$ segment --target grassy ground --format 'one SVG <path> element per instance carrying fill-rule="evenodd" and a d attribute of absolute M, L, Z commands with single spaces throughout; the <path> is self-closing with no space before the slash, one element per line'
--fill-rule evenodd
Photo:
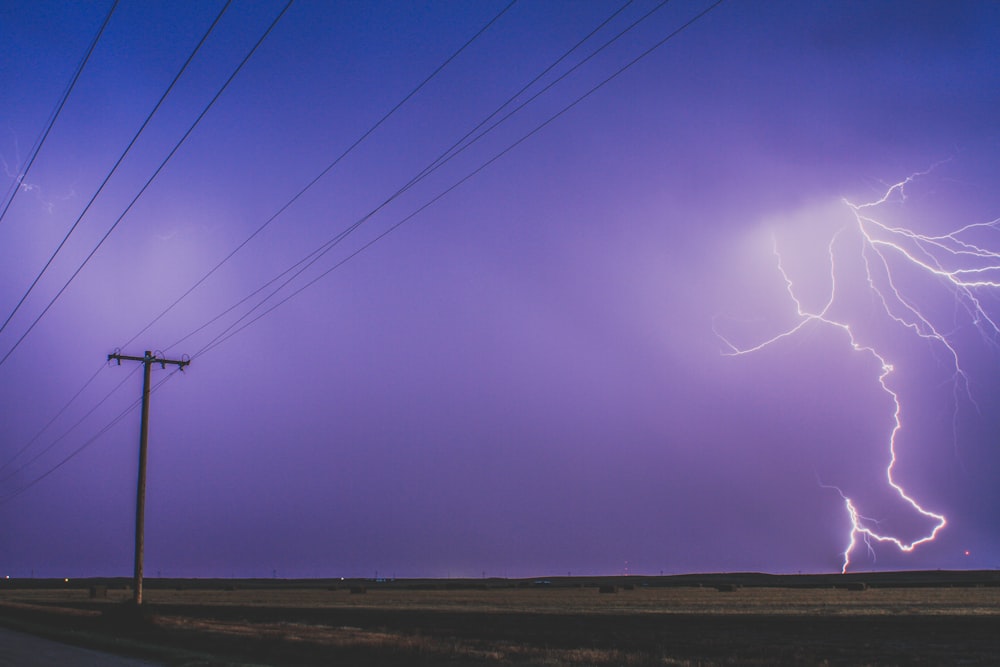
<path fill-rule="evenodd" d="M 939 586 L 933 580 L 909 582 L 905 587 L 865 587 L 839 588 L 804 586 L 795 579 L 769 581 L 767 586 L 666 585 L 658 578 L 641 582 L 632 578 L 605 583 L 561 581 L 548 585 L 518 584 L 459 588 L 367 583 L 364 593 L 354 592 L 364 584 L 286 586 L 242 584 L 213 589 L 204 583 L 146 588 L 144 617 L 129 612 L 127 590 L 108 590 L 108 599 L 91 599 L 88 589 L 31 588 L 0 589 L 0 621 L 70 634 L 70 639 L 156 657 L 171 664 L 382 665 L 773 665 L 784 664 L 869 665 L 949 664 L 994 665 L 1000 661 L 1000 587 L 992 585 Z"/>

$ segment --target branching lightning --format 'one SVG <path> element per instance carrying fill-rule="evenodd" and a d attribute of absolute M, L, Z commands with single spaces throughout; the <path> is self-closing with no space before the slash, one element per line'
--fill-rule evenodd
<path fill-rule="evenodd" d="M 30 183 L 25 181 L 26 173 L 20 169 L 21 160 L 15 135 L 14 143 L 16 152 L 15 165 L 13 168 L 4 155 L 0 155 L 0 163 L 2 163 L 5 176 L 11 181 L 10 187 L 1 201 L 5 204 L 13 197 L 16 191 L 27 193 L 33 193 L 36 199 L 41 202 L 46 209 L 48 213 L 52 213 L 54 209 L 54 204 L 44 199 L 41 193 L 41 188 L 38 184 Z"/>
<path fill-rule="evenodd" d="M 813 323 L 839 330 L 854 351 L 870 356 L 878 365 L 877 383 L 891 401 L 892 418 L 887 440 L 889 460 L 885 473 L 889 486 L 908 506 L 931 522 L 931 528 L 910 542 L 882 531 L 877 521 L 861 513 L 856 503 L 837 486 L 820 485 L 839 492 L 851 524 L 841 570 L 846 573 L 858 543 L 863 541 L 872 557 L 874 542 L 893 545 L 902 552 L 911 552 L 922 544 L 933 541 L 948 522 L 943 515 L 924 508 L 895 478 L 899 437 L 903 429 L 904 408 L 899 393 L 892 386 L 893 367 L 888 354 L 860 341 L 857 329 L 834 307 L 838 302 L 838 270 L 843 272 L 844 252 L 860 250 L 858 267 L 863 267 L 863 287 L 870 293 L 876 306 L 892 323 L 940 348 L 953 371 L 957 407 L 960 392 L 975 406 L 968 376 L 961 363 L 957 344 L 953 342 L 956 326 L 953 321 L 948 329 L 906 287 L 907 281 L 899 277 L 900 272 L 916 270 L 946 289 L 957 306 L 957 312 L 968 317 L 968 321 L 992 346 L 1000 335 L 1000 325 L 985 309 L 982 298 L 986 292 L 1000 287 L 1000 254 L 975 237 L 1000 231 L 1000 219 L 970 224 L 943 235 L 922 234 L 904 226 L 887 224 L 876 219 L 880 207 L 906 201 L 906 187 L 931 171 L 916 174 L 890 186 L 878 200 L 859 205 L 843 200 L 853 219 L 833 235 L 828 244 L 829 284 L 821 309 L 807 309 L 783 260 L 776 237 L 772 237 L 773 251 L 788 296 L 797 313 L 793 326 L 752 346 L 738 346 L 716 330 L 717 335 L 726 344 L 725 356 L 746 356 L 782 342 Z"/>

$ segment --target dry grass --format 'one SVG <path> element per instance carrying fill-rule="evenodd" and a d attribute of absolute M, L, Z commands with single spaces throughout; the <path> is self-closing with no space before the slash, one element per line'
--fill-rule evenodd
<path fill-rule="evenodd" d="M 709 587 L 671 588 L 640 588 L 611 595 L 600 595 L 592 588 L 441 590 L 370 589 L 365 595 L 351 595 L 348 590 L 300 589 L 254 590 L 145 590 L 145 600 L 152 605 L 197 605 L 246 607 L 416 610 L 437 611 L 600 614 L 673 614 L 874 615 L 1000 615 L 1000 587 L 980 587 L 876 588 L 860 591 L 814 588 L 740 588 L 731 592 L 721 592 Z M 48 604 L 97 603 L 106 601 L 91 601 L 86 590 L 9 590 L 0 592 L 0 600 Z M 112 604 L 129 599 L 129 592 L 110 589 L 106 603 Z"/>
<path fill-rule="evenodd" d="M 365 595 L 317 587 L 300 589 L 190 590 L 146 589 L 145 598 L 153 618 L 136 639 L 267 664 L 500 665 L 668 665 L 676 667 L 739 665 L 815 664 L 841 665 L 937 664 L 952 656 L 969 665 L 993 664 L 1000 653 L 1000 587 L 936 587 L 847 589 L 746 587 L 724 592 L 711 587 L 641 588 L 602 595 L 594 587 L 508 588 L 464 590 L 418 590 L 370 586 Z M 46 608 L 90 610 L 91 614 L 120 609 L 129 592 L 109 589 L 107 599 L 90 600 L 88 590 L 0 590 L 0 612 Z"/>
<path fill-rule="evenodd" d="M 614 649 L 565 649 L 524 646 L 506 642 L 487 642 L 445 638 L 391 631 L 384 629 L 373 630 L 347 626 L 333 627 L 299 623 L 264 623 L 226 622 L 162 616 L 156 618 L 157 624 L 168 629 L 283 642 L 305 642 L 318 646 L 337 649 L 384 648 L 391 647 L 394 652 L 409 652 L 425 656 L 436 656 L 449 662 L 502 663 L 514 662 L 543 665 L 627 665 L 632 662 L 628 653 Z"/>

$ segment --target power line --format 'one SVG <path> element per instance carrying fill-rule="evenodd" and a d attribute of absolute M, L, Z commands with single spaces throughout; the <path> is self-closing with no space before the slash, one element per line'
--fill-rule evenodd
<path fill-rule="evenodd" d="M 461 143 L 571 53 L 621 11 L 616 12 L 499 107 L 471 131 L 456 142 L 416 176 L 371 211 L 278 276 L 194 331 L 199 331 L 245 302 L 283 276 L 297 268 L 294 274 L 225 329 L 195 355 L 201 354 L 229 337 L 228 332 L 236 333 L 275 308 L 268 308 L 261 316 L 255 317 L 246 324 L 234 330 L 237 326 L 348 236 L 393 200 L 475 143 L 549 89 L 652 15 L 656 11 L 664 6 L 669 0 L 664 1 L 642 16 L 530 98 L 504 116 L 458 150 L 453 150 Z M 504 151 L 415 211 L 391 228 L 333 267 L 338 267 L 446 194 L 503 155 Z M 608 81 L 628 68 L 625 67 L 541 125 L 506 150 L 510 150 Z M 298 294 L 302 289 L 295 291 L 291 296 Z M 287 299 L 283 299 L 276 305 L 280 305 Z M 313 284 L 314 279 L 305 286 Z M 193 334 L 188 334 L 183 340 Z"/>
<path fill-rule="evenodd" d="M 84 57 L 77 68 L 69 84 L 38 141 L 32 149 L 30 157 L 23 170 L 19 170 L 19 174 L 9 191 L 9 196 L 0 214 L 1 223 L 17 194 L 20 190 L 23 181 L 38 155 L 56 120 L 63 108 L 106 28 L 120 0 L 114 0 L 101 26 L 91 43 Z"/>
<path fill-rule="evenodd" d="M 126 345 L 131 343 L 163 317 L 227 262 L 322 178 L 448 65 L 512 7 L 517 0 L 512 0 L 451 55 L 305 186 L 300 190 L 232 251 L 197 281 L 185 292 L 130 339 Z M 337 236 L 335 240 L 339 242 L 375 213 L 424 177 L 469 146 L 462 147 L 451 156 L 447 155 L 478 129 L 568 56 L 631 4 L 630 0 L 615 11 L 586 36 L 545 69 L 460 139 L 415 177 L 365 217 Z M 323 246 L 214 318 L 167 348 L 171 348 L 225 315 L 307 260 L 325 246 L 329 250 L 331 240 Z M 651 14 L 652 10 L 555 81 L 559 81 Z M 664 0 L 657 9 L 668 1 Z M 499 122 L 486 131 L 492 130 Z M 481 135 L 469 143 L 474 143 Z M 508 114 L 503 120 L 513 114 Z"/>
<path fill-rule="evenodd" d="M 255 317 L 232 331 L 233 325 L 194 354 L 191 358 L 196 358 L 216 347 L 270 313 L 394 231 L 421 212 L 470 179 L 570 110 L 640 61 L 678 35 L 720 5 L 725 0 L 716 0 L 715 2 L 631 60 L 543 122 L 459 180 L 374 238 Z M 276 289 L 268 298 L 277 293 Z M 265 302 L 261 301 L 255 309 Z M 287 285 L 287 280 L 282 286 Z"/>
<path fill-rule="evenodd" d="M 63 287 L 28 329 L 2 359 L 0 359 L 0 366 L 5 361 L 42 317 L 59 297 L 69 284 L 82 269 L 115 227 L 121 220 L 135 202 L 156 176 L 166 163 L 172 156 L 198 123 L 224 91 L 243 67 L 291 6 L 293 0 L 289 0 L 281 11 L 275 18 L 263 34 L 233 72 L 227 80 L 194 122 L 184 136 L 180 139 L 171 152 L 165 159 L 114 224 Z M 59 442 L 67 436 L 104 403 L 125 381 L 125 378 L 117 386 L 87 412 L 85 415 L 41 452 L 14 471 L 1 479 L 0 481 L 4 481 L 18 474 L 29 465 L 37 460 L 43 455 L 49 451 Z M 55 421 L 84 390 L 94 380 L 92 376 L 77 393 L 50 421 L 38 434 L 30 440 L 6 463 L 0 469 L 2 470 L 8 467 L 39 438 L 42 433 Z M 227 2 L 195 50 L 188 59 L 184 67 L 186 68 L 195 54 L 219 20 L 231 2 Z M 75 455 L 79 450 L 76 451 L 56 466 L 58 468 Z M 172 87 L 184 70 L 183 67 L 181 71 L 170 86 Z M 104 433 L 110 425 L 100 431 L 99 435 Z M 46 473 L 41 477 L 44 477 L 54 471 L 54 469 Z M 88 445 L 95 439 L 93 438 L 85 443 Z M 166 94 L 164 92 L 164 98 L 169 92 L 169 87 Z M 31 485 L 41 480 L 37 479 Z M 120 415 L 118 419 L 125 415 Z M 162 104 L 163 98 L 160 101 Z"/>
<path fill-rule="evenodd" d="M 631 24 L 575 65 L 463 146 L 463 142 L 467 139 L 598 32 L 630 4 L 630 0 L 600 23 L 600 24 L 515 93 L 406 183 L 364 216 L 248 295 L 171 345 L 169 349 L 211 325 L 291 272 L 295 273 L 218 335 L 222 336 L 255 311 L 378 212 L 412 187 L 464 151 L 538 97 L 645 20 L 670 0 L 665 0 Z"/>
<path fill-rule="evenodd" d="M 385 114 L 367 131 L 349 147 L 343 152 L 318 175 L 303 188 L 232 252 L 203 277 L 183 295 L 141 331 L 129 341 L 129 343 L 133 341 L 157 321 L 161 318 L 183 299 L 234 255 L 254 237 L 290 206 L 354 149 L 370 135 L 392 115 L 457 57 L 491 26 L 503 16 L 517 1 L 513 0 L 481 28 L 456 51 L 452 54 L 412 90 L 389 111 Z M 3 481 L 16 474 L 32 463 L 47 452 L 81 423 L 83 418 L 66 432 L 30 461 L 22 466 L 11 475 L 0 480 Z M 84 419 L 95 411 L 110 395 L 109 394 L 86 414 Z M 15 459 L 19 456 L 23 450 L 30 446 L 31 441 L 13 458 Z M 112 393 L 117 390 L 117 387 L 111 392 Z M 621 11 L 620 9 L 615 14 Z"/>
<path fill-rule="evenodd" d="M 462 146 L 461 144 L 518 97 L 602 28 L 630 4 L 631 0 L 601 24 L 522 88 L 454 144 L 422 172 L 399 191 L 396 195 L 401 194 L 418 182 L 424 177 L 469 148 L 531 103 L 613 44 L 666 5 L 671 0 L 663 0 L 577 63 L 507 113 Z M 456 149 L 460 144 L 461 148 Z"/>
<path fill-rule="evenodd" d="M 56 413 L 50 420 L 9 459 L 2 465 L 0 465 L 0 473 L 7 468 L 25 451 L 31 447 L 33 443 L 37 441 L 45 431 L 49 429 L 58 419 L 95 379 L 106 366 L 106 364 L 101 364 L 95 372 L 83 385 Z M 1 481 L 7 478 L 0 478 Z"/>
<path fill-rule="evenodd" d="M 133 372 L 124 378 L 116 385 L 99 401 L 95 404 L 80 418 L 47 446 L 30 459 L 22 464 L 13 471 L 0 478 L 0 482 L 4 482 L 18 475 L 51 450 L 77 428 L 110 398 L 115 393 L 120 389 L 131 375 L 138 371 L 138 366 Z M 8 467 L 20 454 L 20 453 L 11 459 L 4 467 Z M 28 448 L 25 447 L 21 449 L 23 451 Z"/>
<path fill-rule="evenodd" d="M 238 328 L 213 339 L 193 356 L 197 357 L 217 347 L 230 338 L 276 309 L 367 249 L 502 157 L 628 69 L 676 36 L 721 4 L 724 0 L 718 0 L 650 47 L 556 113 L 459 180 L 334 265 Z M 5 503 L 24 492 L 45 478 L 89 446 L 138 405 L 140 401 L 136 401 L 91 438 L 46 472 L 7 496 L 0 499 L 0 505 Z M 176 374 L 176 370 L 153 387 L 153 392 Z"/>
<path fill-rule="evenodd" d="M 222 8 L 161 97 L 145 120 L 98 189 L 45 266 L 36 278 L 33 287 L 44 272 L 106 184 L 164 101 L 194 58 L 231 4 L 231 0 L 227 0 Z M 51 426 L 94 380 L 99 373 L 106 365 L 102 364 L 94 374 L 81 388 L 50 420 L 47 424 L 5 463 L 0 468 L 0 472 L 7 468 L 39 439 L 42 434 Z M 41 453 L 43 454 L 83 422 L 82 418 Z M 87 413 L 86 418 L 110 396 L 110 393 Z M 1 332 L 17 310 L 16 306 L 7 321 L 0 328 Z M 30 292 L 31 288 L 22 298 L 18 308 Z M 13 475 L 9 475 L 0 479 L 2 482 Z"/>
<path fill-rule="evenodd" d="M 6 504 L 15 498 L 21 495 L 52 474 L 89 447 L 140 405 L 142 401 L 141 397 L 134 400 L 121 412 L 84 443 L 42 474 L 10 493 L 0 498 L 0 505 Z M 154 394 L 164 384 L 180 371 L 179 367 L 158 382 L 150 389 Z M 138 371 L 139 367 L 127 376 L 128 377 Z"/>
<path fill-rule="evenodd" d="M 288 0 L 285 6 L 226 81 L 216 94 L 198 116 L 123 211 L 82 262 L 46 306 L 14 344 L 0 360 L 0 366 L 2 366 L 61 296 L 98 250 L 149 186 L 227 88 L 290 7 L 293 0 Z"/>
<path fill-rule="evenodd" d="M 104 241 L 110 234 L 139 197 L 145 190 L 163 167 L 193 130 L 194 128 L 224 91 L 264 40 L 270 33 L 278 22 L 291 6 L 293 0 L 289 0 L 282 10 L 272 22 L 268 28 L 241 62 L 234 71 L 229 78 L 197 118 L 185 134 L 175 146 L 125 210 L 119 217 L 97 245 L 63 287 L 56 295 L 49 304 L 15 344 L 0 361 L 0 366 L 5 361 L 44 315 L 65 290 L 71 282 L 82 269 Z M 136 407 L 133 405 L 128 409 L 119 415 L 107 425 L 99 431 L 97 435 L 88 440 L 80 447 L 45 473 L 6 497 L 0 499 L 0 503 L 5 502 L 22 493 L 36 484 L 59 468 L 91 444 L 127 414 L 127 412 Z M 88 413 L 42 451 L 26 463 L 10 474 L 3 478 L 3 481 L 19 473 L 36 460 L 49 451 L 60 441 L 78 426 L 112 395 L 125 381 L 131 374 L 128 375 L 119 385 L 94 406 Z M 37 435 L 14 456 L 5 466 L 10 464 L 14 460 L 36 440 Z M 212 24 L 213 28 L 230 3 L 228 1 L 222 11 Z M 67 405 L 51 420 L 50 424 L 66 409 Z M 208 33 L 206 33 L 198 47 L 200 47 Z M 88 381 L 80 391 L 82 392 L 90 382 Z M 186 61 L 189 63 L 194 54 Z M 164 97 L 169 93 L 169 89 L 164 95 Z M 196 48 L 195 53 L 199 50 Z M 187 63 L 184 64 L 186 69 Z M 175 78 L 174 83 L 178 80 Z M 208 32 L 211 32 L 211 27 Z"/>
<path fill-rule="evenodd" d="M 198 280 L 186 291 L 124 344 L 129 345 L 168 313 L 202 284 L 299 199 L 408 101 L 508 11 L 518 0 L 513 0 L 507 5 L 407 94 L 366 131 L 303 187 L 234 249 Z"/>
<path fill-rule="evenodd" d="M 233 0 L 227 0 L 223 7 L 155 105 L 134 135 L 86 205 L 80 213 L 65 235 L 6 319 L 0 326 L 0 334 L 4 330 L 18 311 L 62 249 L 121 164 L 163 103 L 166 99 L 208 38 L 230 5 Z"/>

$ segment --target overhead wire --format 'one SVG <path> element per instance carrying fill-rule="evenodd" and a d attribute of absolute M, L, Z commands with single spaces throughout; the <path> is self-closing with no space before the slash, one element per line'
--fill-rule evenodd
<path fill-rule="evenodd" d="M 599 90 L 636 64 L 685 30 L 724 2 L 726 0 L 717 0 L 706 8 L 601 81 L 517 140 L 415 210 L 351 253 L 241 326 L 219 335 L 190 357 L 194 359 L 212 350 L 242 331 L 321 280 L 376 243 L 384 238 L 427 208 L 476 175 Z"/>
<path fill-rule="evenodd" d="M 293 0 L 288 0 L 284 7 L 236 68 L 230 76 L 197 117 L 133 198 L 127 206 L 46 306 L 0 360 L 0 368 L 5 363 L 52 307 L 116 228 L 185 141 L 238 74 L 291 6 Z"/>
<path fill-rule="evenodd" d="M 369 136 L 410 99 L 417 93 L 438 74 L 451 62 L 457 57 L 490 27 L 494 24 L 515 4 L 517 0 L 511 0 L 506 6 L 502 8 L 500 12 L 495 15 L 471 37 L 457 50 L 453 53 L 434 70 L 412 90 L 405 96 L 394 106 L 386 113 L 372 126 L 334 160 L 321 172 L 304 187 L 299 191 L 262 225 L 252 234 L 246 239 L 234 250 L 221 261 L 211 270 L 197 282 L 176 301 L 139 332 L 128 341 L 126 345 L 131 344 L 135 339 L 166 314 L 184 298 L 193 291 L 219 268 L 259 233 L 298 199 L 309 189 L 321 179 Z M 61 439 L 68 435 L 68 431 L 33 458 L 12 474 L 0 479 L 0 482 L 4 481 L 19 472 L 39 458 L 51 449 Z M 109 394 L 85 415 L 84 419 L 88 416 L 111 395 Z M 78 452 L 74 452 L 70 457 L 59 463 L 56 467 L 60 467 L 73 456 Z M 15 455 L 15 459 L 32 443 L 30 442 Z M 70 430 L 78 426 L 84 421 L 82 419 L 72 426 Z M 47 473 L 40 477 L 36 482 L 48 475 Z M 116 419 L 114 423 L 124 415 L 120 415 Z M 100 433 L 107 432 L 105 427 Z M 285 10 L 288 10 L 288 5 L 286 5 Z M 117 390 L 117 386 L 111 393 Z M 92 441 L 89 439 L 88 444 Z M 29 487 L 35 483 L 34 481 Z M 282 17 L 279 14 L 278 18 Z M 275 18 L 275 23 L 278 21 Z M 0 360 L 1 365 L 3 360 Z M 219 21 L 217 17 L 216 22 Z M 164 97 L 167 96 L 165 92 Z M 57 418 L 53 418 L 53 421 Z M 38 437 L 36 437 L 32 442 Z"/>
<path fill-rule="evenodd" d="M 166 348 L 171 349 L 225 316 L 291 272 L 296 272 L 217 336 L 222 336 L 251 314 L 343 240 L 383 208 L 515 114 L 515 113 L 605 49 L 670 1 L 665 0 L 631 24 L 541 90 L 466 144 L 462 145 L 467 139 L 537 82 L 607 25 L 631 4 L 632 0 L 628 0 L 586 35 L 512 95 L 401 187 L 361 218 L 329 240 L 240 300 Z"/>
<path fill-rule="evenodd" d="M 58 443 L 64 439 L 84 422 L 88 418 L 115 393 L 119 390 L 130 377 L 135 374 L 140 367 L 137 366 L 128 374 L 109 392 L 99 401 L 94 405 L 76 422 L 33 457 L 22 464 L 12 472 L 0 478 L 0 482 L 6 481 L 17 475 L 54 448 Z"/>
<path fill-rule="evenodd" d="M 95 434 L 46 471 L 12 491 L 0 497 L 0 506 L 4 505 L 21 495 L 48 477 L 78 455 L 88 448 L 138 407 L 142 402 L 142 397 L 134 400 L 123 410 Z M 177 368 L 153 385 L 150 390 L 151 394 L 155 392 L 182 369 Z M 142 366 L 135 366 L 136 370 L 130 372 L 129 377 L 135 373 Z"/>
<path fill-rule="evenodd" d="M 626 71 L 692 25 L 724 2 L 724 0 L 717 0 L 634 58 L 541 123 L 460 179 L 339 261 L 292 292 L 249 321 L 221 336 L 216 337 L 198 351 L 192 358 L 206 354 L 303 292 L 388 235 L 501 158 Z M 136 400 L 97 433 L 53 467 L 12 493 L 0 498 L 0 504 L 4 504 L 43 480 L 85 449 L 137 407 L 140 400 Z M 156 385 L 157 389 L 182 369 L 178 368 Z"/>
<path fill-rule="evenodd" d="M 671 0 L 663 0 L 613 37 L 520 104 L 476 136 L 470 139 L 478 131 L 525 92 L 601 30 L 623 11 L 632 4 L 633 0 L 628 0 L 601 23 L 510 97 L 458 140 L 401 189 L 396 194 L 401 194 L 418 182 L 425 176 L 467 149 L 540 96 L 567 77 L 667 4 Z"/>
<path fill-rule="evenodd" d="M 51 427 L 94 381 L 101 372 L 108 364 L 102 363 L 93 374 L 84 383 L 81 387 L 56 413 L 51 419 L 10 458 L 0 466 L 0 473 L 7 468 L 30 447 Z"/>
<path fill-rule="evenodd" d="M 210 350 L 270 312 L 373 244 L 482 170 L 626 70 L 713 8 L 714 5 L 631 61 L 513 144 L 384 232 L 297 290 L 242 326 L 237 326 L 272 298 L 380 210 L 412 186 L 455 157 L 595 56 L 647 19 L 670 0 L 663 0 L 569 69 L 463 146 L 454 150 L 462 142 L 550 70 L 611 19 L 617 12 L 561 57 L 446 151 L 406 184 L 361 218 L 264 285 L 210 321 L 214 322 L 294 269 L 298 270 L 192 356 L 196 357 Z M 194 331 L 200 331 L 207 327 L 208 322 Z M 191 337 L 193 332 L 180 340 Z"/>
<path fill-rule="evenodd" d="M 118 169 L 154 116 L 196 56 L 231 4 L 233 0 L 227 0 L 222 8 L 154 106 L 145 119 L 78 216 L 15 306 L 0 327 L 0 334 L 6 328 L 56 258 L 91 207 Z"/>
<path fill-rule="evenodd" d="M 18 168 L 18 175 L 5 197 L 6 200 L 0 213 L 0 224 L 2 222 L 21 187 L 36 158 L 81 75 L 111 19 L 119 3 L 119 0 L 113 0 L 112 5 L 76 70 L 70 82 L 59 101 L 44 130 L 30 152 L 30 156 L 23 169 Z"/>
<path fill-rule="evenodd" d="M 512 0 L 504 7 L 463 44 L 428 75 L 377 121 L 295 194 L 229 253 L 130 339 L 124 346 L 129 345 L 171 311 L 241 250 L 323 178 L 346 157 L 352 152 L 433 79 L 450 63 L 514 6 L 517 0 Z"/>
<path fill-rule="evenodd" d="M 122 219 L 135 202 L 165 165 L 219 97 L 225 90 L 265 39 L 272 31 L 279 21 L 285 14 L 292 4 L 293 0 L 288 0 L 279 14 L 275 17 L 266 30 L 239 64 L 230 76 L 189 128 L 185 134 L 177 143 L 143 187 L 89 255 L 47 306 L 28 329 L 0 361 L 0 366 L 8 358 L 54 303 L 85 265 Z M 63 406 L 51 420 L 9 460 L 0 469 L 5 469 L 35 442 L 36 442 L 43 432 L 48 429 L 69 406 L 90 384 L 100 371 L 100 368 L 84 385 L 67 404 Z M 40 453 L 12 473 L 4 477 L 0 481 L 4 481 L 17 474 L 49 450 L 76 428 L 113 394 L 124 381 L 124 380 L 102 399 L 81 419 L 60 436 Z M 228 0 L 222 11 L 213 23 L 213 27 L 217 24 L 219 19 L 227 7 L 232 3 Z M 60 466 L 72 457 L 75 453 L 59 464 Z M 100 431 L 99 435 L 105 433 L 108 427 Z M 199 49 L 205 38 L 204 36 L 199 44 Z M 194 55 L 194 52 L 185 65 L 186 66 Z M 177 81 L 176 77 L 170 87 Z M 42 476 L 47 476 L 51 471 Z M 107 364 L 101 364 L 103 368 Z M 120 415 L 116 420 L 124 416 Z M 93 442 L 93 437 L 89 442 Z M 211 33 L 211 27 L 208 32 Z"/>

